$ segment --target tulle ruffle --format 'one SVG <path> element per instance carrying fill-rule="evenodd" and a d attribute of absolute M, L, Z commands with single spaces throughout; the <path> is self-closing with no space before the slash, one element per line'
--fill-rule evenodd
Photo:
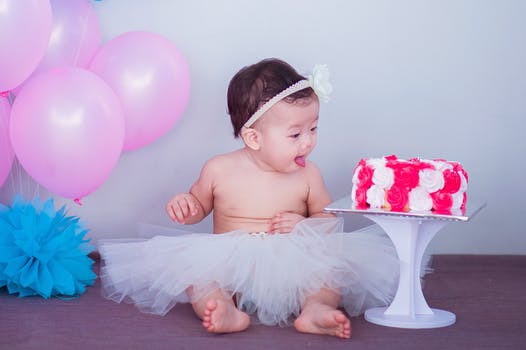
<path fill-rule="evenodd" d="M 330 219 L 308 219 L 299 223 L 291 233 L 278 235 L 252 234 L 242 231 L 237 231 L 221 234 L 188 234 L 175 236 L 156 236 L 150 239 L 128 240 L 105 240 L 99 242 L 99 250 L 103 262 L 100 275 L 102 282 L 104 296 L 117 302 L 126 301 L 134 303 L 141 311 L 162 315 L 166 314 L 176 303 L 201 299 L 219 288 L 236 298 L 238 307 L 248 313 L 256 316 L 264 325 L 286 324 L 290 317 L 298 316 L 306 297 L 317 292 L 324 287 L 341 293 L 343 306 L 351 317 L 358 315 L 370 307 L 387 305 L 392 299 L 396 291 L 399 271 L 398 258 L 391 242 L 378 226 L 374 225 L 359 231 L 343 233 L 343 219 Z M 192 286 L 191 298 L 185 292 Z"/>

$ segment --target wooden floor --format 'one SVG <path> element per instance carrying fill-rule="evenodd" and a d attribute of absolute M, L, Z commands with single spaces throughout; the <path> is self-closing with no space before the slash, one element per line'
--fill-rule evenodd
<path fill-rule="evenodd" d="M 424 293 L 430 306 L 454 312 L 458 318 L 455 324 L 444 328 L 414 330 L 385 327 L 372 324 L 360 317 L 352 318 L 353 336 L 349 341 L 325 336 L 299 334 L 292 328 L 252 326 L 247 331 L 235 334 L 219 335 L 209 334 L 204 331 L 188 305 L 178 305 L 167 315 L 163 317 L 139 313 L 132 305 L 114 303 L 101 298 L 98 282 L 79 298 L 68 300 L 55 299 L 46 300 L 36 297 L 21 299 L 7 293 L 5 289 L 0 290 L 0 349 L 172 349 L 339 349 L 366 350 L 381 349 L 425 349 L 526 349 L 526 256 L 456 256 L 440 255 L 434 257 L 432 266 L 436 270 L 425 278 Z"/>

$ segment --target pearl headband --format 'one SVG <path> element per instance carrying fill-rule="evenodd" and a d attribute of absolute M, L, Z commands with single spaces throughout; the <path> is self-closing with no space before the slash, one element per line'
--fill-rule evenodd
<path fill-rule="evenodd" d="M 312 74 L 308 75 L 308 79 L 298 81 L 276 95 L 268 101 L 263 104 L 248 120 L 244 125 L 245 128 L 249 128 L 267 111 L 278 102 L 296 92 L 306 88 L 311 87 L 319 98 L 325 102 L 328 102 L 330 93 L 332 92 L 332 87 L 329 81 L 329 73 L 327 65 L 316 65 L 313 70 Z"/>

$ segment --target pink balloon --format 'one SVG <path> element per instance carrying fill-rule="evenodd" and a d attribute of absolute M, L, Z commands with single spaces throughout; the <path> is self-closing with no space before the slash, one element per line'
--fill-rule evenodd
<path fill-rule="evenodd" d="M 111 40 L 98 51 L 90 64 L 89 69 L 103 78 L 113 89 L 119 97 L 124 109 L 125 125 L 126 130 L 123 150 L 132 150 L 143 146 L 152 142 L 167 132 L 179 119 L 188 101 L 190 86 L 190 77 L 188 65 L 183 55 L 174 44 L 165 38 L 155 33 L 140 31 L 125 33 Z"/>
<path fill-rule="evenodd" d="M 83 68 L 87 66 L 89 62 L 99 48 L 101 43 L 101 39 L 98 19 L 90 0 L 51 0 L 52 16 L 52 21 L 51 34 L 47 48 L 43 56 L 38 65 L 31 75 L 34 76 L 38 73 L 49 69 L 64 65 Z M 15 92 L 16 95 L 22 87 L 20 85 Z M 22 86 L 28 81 L 26 79 Z"/>
<path fill-rule="evenodd" d="M 48 45 L 51 31 L 52 15 L 51 6 L 48 0 L 0 0 L 0 46 L 1 50 L 0 59 L 0 92 L 12 89 L 24 81 L 32 72 L 36 68 Z"/>
<path fill-rule="evenodd" d="M 0 96 L 0 186 L 1 188 L 10 172 L 14 158 L 14 154 L 10 142 L 8 129 L 9 125 L 9 117 L 11 108 L 8 99 Z"/>
<path fill-rule="evenodd" d="M 120 155 L 124 139 L 124 117 L 118 98 L 108 85 L 99 77 L 93 73 L 84 69 L 69 67 L 62 67 L 49 70 L 31 79 L 17 97 L 12 107 L 10 133 L 13 149 L 18 159 L 28 174 L 36 181 L 52 192 L 67 198 L 81 198 L 97 189 L 109 175 L 116 164 Z"/>

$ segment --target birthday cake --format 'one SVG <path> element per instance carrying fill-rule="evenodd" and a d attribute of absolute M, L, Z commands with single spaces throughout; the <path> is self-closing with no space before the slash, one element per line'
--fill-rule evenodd
<path fill-rule="evenodd" d="M 397 158 L 395 155 L 379 158 L 361 159 L 354 171 L 351 197 L 354 204 L 357 208 L 380 208 L 384 210 L 406 212 L 413 211 L 417 212 L 428 211 L 449 214 L 454 210 L 464 210 L 467 197 L 466 193 L 468 180 L 468 175 L 460 163 L 441 159 L 429 160 L 414 158 L 407 160 Z"/>

